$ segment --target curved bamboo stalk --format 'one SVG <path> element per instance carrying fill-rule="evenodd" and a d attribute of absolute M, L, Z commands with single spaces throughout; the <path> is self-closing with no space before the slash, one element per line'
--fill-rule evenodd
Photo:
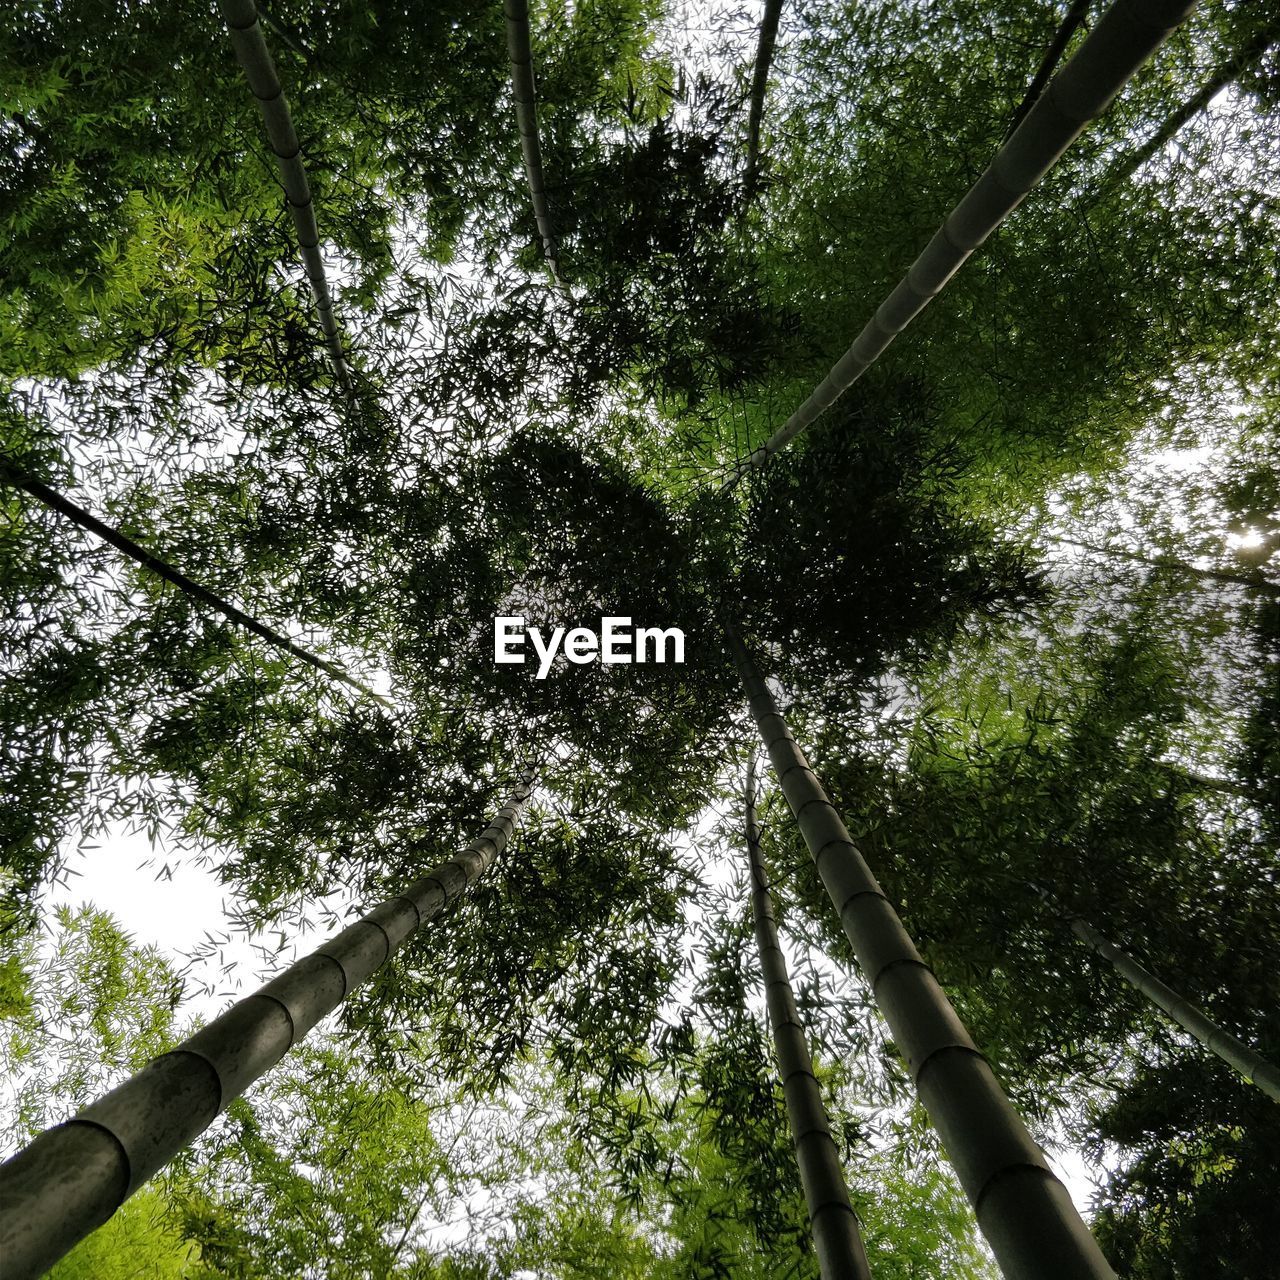
<path fill-rule="evenodd" d="M 271 1067 L 359 985 L 368 979 L 417 929 L 468 888 L 505 847 L 532 789 L 532 772 L 527 770 L 494 821 L 456 857 L 438 866 L 197 1032 L 65 1123 L 46 1131 L 0 1167 L 0 1252 L 5 1280 L 34 1280 L 112 1214 L 133 1193 L 202 1132 L 228 1104 Z"/>
<path fill-rule="evenodd" d="M 515 113 L 525 171 L 537 227 L 542 243 L 543 255 L 556 287 L 563 290 L 564 286 L 559 274 L 558 259 L 545 186 L 538 131 L 536 95 L 527 0 L 503 0 Z"/>
<path fill-rule="evenodd" d="M 1263 790 L 1234 778 L 1216 778 L 1171 762 L 1154 760 L 1153 764 L 1173 783 L 1241 800 L 1256 806 L 1266 804 L 1269 798 Z"/>
<path fill-rule="evenodd" d="M 263 36 L 254 0 L 218 0 L 233 46 L 251 90 L 258 103 L 293 221 L 303 264 L 310 283 L 317 313 L 338 383 L 349 396 L 353 389 L 319 247 L 320 240 L 310 188 L 288 104 Z"/>
<path fill-rule="evenodd" d="M 730 629 L 729 644 L 753 714 L 782 789 L 860 965 L 973 1208 L 979 1224 L 1007 1280 L 1114 1280 L 1114 1275 L 1062 1185 L 1006 1097 L 988 1063 L 972 1041 L 931 970 L 925 964 L 788 729 L 773 698 L 738 635 Z"/>
<path fill-rule="evenodd" d="M 1280 1069 L 1251 1047 L 1225 1031 L 1205 1015 L 1200 1009 L 1164 983 L 1127 953 L 1105 938 L 1077 915 L 1068 920 L 1074 933 L 1097 954 L 1109 962 L 1135 988 L 1189 1034 L 1274 1100 L 1280 1101 Z"/>
<path fill-rule="evenodd" d="M 1039 98 L 1071 38 L 1082 23 L 1088 10 L 1090 0 L 1073 0 L 1068 11 L 1058 28 L 1020 104 L 1013 114 L 1005 138 L 1009 138 Z"/>
<path fill-rule="evenodd" d="M 755 808 L 756 764 L 754 754 L 749 758 L 745 788 L 745 833 L 752 883 L 751 895 L 755 933 L 778 1066 L 822 1280 L 870 1280 L 871 1275 L 856 1216 L 852 1209 L 837 1150 L 829 1126 L 788 974 L 785 956 L 781 950 L 760 845 L 760 832 Z"/>
<path fill-rule="evenodd" d="M 1058 535 L 1049 535 L 1048 540 L 1060 545 L 1071 546 L 1097 554 L 1119 558 L 1155 569 L 1171 569 L 1195 578 L 1245 586 L 1280 598 L 1280 584 L 1271 582 L 1259 573 L 1253 575 L 1228 570 L 1197 567 L 1169 557 L 1153 557 L 1118 547 L 1102 545 Z"/>
<path fill-rule="evenodd" d="M 851 386 L 944 287 L 974 251 L 1003 222 L 1090 122 L 1103 112 L 1131 76 L 1193 9 L 1196 0 L 1116 0 L 1075 54 L 1058 73 L 992 161 L 822 382 L 777 432 L 733 467 L 722 487 L 729 490 L 753 469 L 767 464 L 770 458 L 809 426 Z"/>
<path fill-rule="evenodd" d="M 1258 62 L 1280 37 L 1280 25 L 1273 21 L 1263 28 L 1232 57 L 1218 66 L 1195 95 L 1169 115 L 1150 138 L 1130 156 L 1120 162 L 1104 180 L 1099 191 L 1099 197 L 1107 195 L 1128 181 L 1139 168 L 1161 151 L 1194 116 L 1200 113 L 1219 92 Z"/>
<path fill-rule="evenodd" d="M 342 682 L 392 710 L 396 709 L 393 703 L 339 666 L 316 655 L 188 577 L 113 527 L 99 520 L 89 512 L 41 481 L 23 472 L 7 459 L 0 457 L 0 479 L 29 494 L 50 509 L 56 511 L 117 549 L 140 565 L 176 587 L 189 597 L 210 608 L 230 621 L 336 680 Z"/>
<path fill-rule="evenodd" d="M 766 0 L 760 29 L 750 97 L 747 144 L 743 187 L 744 211 L 753 196 L 757 179 L 760 135 L 768 77 L 774 53 L 783 0 Z"/>

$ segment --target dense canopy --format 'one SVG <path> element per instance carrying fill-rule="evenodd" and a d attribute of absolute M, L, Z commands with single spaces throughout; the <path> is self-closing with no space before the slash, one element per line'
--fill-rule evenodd
<path fill-rule="evenodd" d="M 1204 0 L 867 374 L 770 462 L 725 485 L 824 377 L 1106 8 L 1045 0 L 798 0 L 784 7 L 599 0 L 496 4 L 272 0 L 255 22 L 285 96 L 261 107 L 227 2 L 21 0 L 0 14 L 0 1054 L 12 1080 L 0 1111 L 7 1156 L 193 1030 L 183 958 L 147 949 L 146 922 L 48 906 L 51 887 L 100 843 L 147 831 L 166 861 L 215 874 L 237 928 L 285 952 L 301 926 L 335 929 L 464 848 L 533 765 L 533 800 L 490 867 L 175 1162 L 51 1272 L 56 1277 L 817 1277 L 751 934 L 742 779 L 761 744 L 724 636 L 740 633 L 885 894 L 1039 1143 L 1084 1157 L 1095 1184 L 1072 1187 L 1111 1266 L 1128 1277 L 1230 1280 L 1274 1274 L 1280 1107 L 1167 1019 L 1072 932 L 1082 919 L 1273 1062 L 1280 1039 L 1280 19 L 1249 0 Z M 830 1124 L 874 1277 L 993 1276 L 995 1268 L 780 790 L 763 771 L 761 852 Z M 494 618 L 572 629 L 612 616 L 684 633 L 683 663 L 496 665 Z M 202 587 L 355 678 L 357 688 L 253 633 L 39 501 L 42 486 L 64 495 Z M 313 256 L 290 186 L 304 167 L 319 234 Z"/>

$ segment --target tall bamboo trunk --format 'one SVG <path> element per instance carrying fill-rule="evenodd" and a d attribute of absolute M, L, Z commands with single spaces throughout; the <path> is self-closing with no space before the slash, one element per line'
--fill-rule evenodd
<path fill-rule="evenodd" d="M 46 1131 L 0 1167 L 0 1274 L 7 1280 L 34 1280 L 119 1208 L 122 1202 L 210 1125 L 217 1115 L 383 964 L 421 926 L 483 874 L 506 845 L 532 789 L 532 771 L 526 769 L 511 796 L 488 827 L 457 856 L 435 868 L 345 930 L 67 1122 Z"/>
<path fill-rule="evenodd" d="M 804 1028 L 795 1003 L 784 954 L 781 950 L 761 850 L 755 803 L 756 764 L 754 754 L 749 759 L 745 789 L 745 833 L 751 875 L 754 928 L 778 1066 L 822 1280 L 871 1280 L 869 1266 L 812 1065 Z"/>
<path fill-rule="evenodd" d="M 1002 223 L 1091 121 L 1102 113 L 1133 74 L 1195 7 L 1195 0 L 1116 0 L 1065 66 L 1056 75 L 982 174 L 819 386 L 777 432 L 734 467 L 723 485 L 727 490 L 804 431 L 851 386 L 943 288 L 967 259 Z"/>
<path fill-rule="evenodd" d="M 0 456 L 0 481 L 13 485 L 109 544 L 154 574 L 175 586 L 190 598 L 206 606 L 233 623 L 329 676 L 346 684 L 392 710 L 394 704 L 340 667 L 314 654 L 193 580 L 115 528 L 103 522 L 59 492 L 23 471 L 7 459 Z"/>
<path fill-rule="evenodd" d="M 1125 979 L 1171 1019 L 1244 1077 L 1276 1101 L 1280 1101 L 1280 1069 L 1251 1047 L 1225 1031 L 1205 1015 L 1201 1010 L 1164 983 L 1127 953 L 1106 939 L 1081 918 L 1072 916 L 1070 923 L 1073 932 L 1098 955 L 1110 962 Z"/>
<path fill-rule="evenodd" d="M 854 952 L 973 1208 L 978 1222 L 1005 1276 L 1012 1280 L 1113 1280 L 1114 1274 L 1035 1141 L 1030 1136 L 927 965 L 923 961 L 797 744 L 740 638 L 730 630 L 729 642 L 752 711 L 782 788 Z"/>
<path fill-rule="evenodd" d="M 765 0 L 751 87 L 747 145 L 743 189 L 744 209 L 754 194 L 757 177 L 760 137 L 768 77 L 774 53 L 783 0 Z"/>
<path fill-rule="evenodd" d="M 346 394 L 351 394 L 352 385 L 319 247 L 320 239 L 309 185 L 290 111 L 262 32 L 254 0 L 218 0 L 234 49 L 251 90 L 259 106 L 294 225 L 301 256 L 312 291 L 316 310 L 337 380 Z"/>
<path fill-rule="evenodd" d="M 538 129 L 536 95 L 527 0 L 503 0 L 515 113 L 525 171 L 537 227 L 542 244 L 543 255 L 555 285 L 564 288 L 559 272 L 557 252 L 545 187 Z"/>

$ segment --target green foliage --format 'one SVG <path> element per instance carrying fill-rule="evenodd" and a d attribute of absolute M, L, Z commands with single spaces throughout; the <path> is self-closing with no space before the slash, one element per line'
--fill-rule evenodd
<path fill-rule="evenodd" d="M 12 1001 L 0 1026 L 0 1055 L 11 1089 L 5 1120 L 6 1138 L 19 1141 L 66 1117 L 66 1113 L 86 1103 L 173 1045 L 175 1012 L 182 997 L 182 981 L 156 949 L 138 947 L 109 916 L 87 907 L 75 913 L 59 907 L 56 916 L 57 931 L 51 946 L 43 949 L 32 935 L 21 940 L 7 958 L 21 995 Z"/>
<path fill-rule="evenodd" d="M 814 1268 L 737 905 L 716 898 L 707 806 L 736 804 L 737 692 L 719 637 L 732 616 L 794 699 L 793 726 L 956 1004 L 1036 1122 L 1121 1151 L 1098 1215 L 1109 1248 L 1136 1276 L 1260 1274 L 1275 1126 L 1248 1091 L 1178 1042 L 1063 927 L 1079 911 L 1244 1035 L 1275 1046 L 1276 608 L 1218 580 L 1131 560 L 1088 569 L 1030 544 L 1062 529 L 1267 580 L 1279 527 L 1274 461 L 1278 137 L 1273 49 L 1164 144 L 1147 144 L 1217 70 L 1268 35 L 1270 18 L 1239 2 L 1201 9 L 852 394 L 739 492 L 717 496 L 711 479 L 779 426 L 829 368 L 994 151 L 1061 14 L 1053 4 L 789 5 L 765 110 L 760 191 L 744 214 L 739 169 L 745 78 L 720 15 L 696 33 L 652 0 L 550 1 L 532 13 L 541 140 L 567 292 L 547 289 L 520 164 L 499 6 L 280 3 L 262 18 L 299 130 L 356 389 L 335 391 L 257 111 L 212 6 L 30 1 L 0 17 L 0 448 L 225 596 L 392 689 L 395 714 L 337 691 L 105 552 L 5 485 L 0 500 L 1 1006 L 21 1128 L 43 1123 L 168 1043 L 177 995 L 173 971 L 94 915 L 61 918 L 54 950 L 35 942 L 39 892 L 74 844 L 126 819 L 215 864 L 246 925 L 275 924 L 327 893 L 383 898 L 473 835 L 516 762 L 541 757 L 538 805 L 490 876 L 345 1006 L 341 1037 L 271 1079 L 174 1181 L 89 1244 L 65 1274 L 123 1274 L 151 1249 L 158 1274 L 217 1276 L 810 1276 Z M 960 1196 L 902 1102 L 906 1084 L 860 993 L 803 970 L 801 989 L 878 1276 L 985 1275 Z M 493 616 L 573 627 L 611 614 L 686 631 L 685 666 L 557 667 L 546 681 L 490 661 Z M 769 836 L 786 930 L 849 959 L 794 832 L 775 801 Z M 414 1225 L 515 1176 L 499 1199 L 513 1228 L 447 1247 Z M 523 1123 L 483 1150 L 461 1139 L 454 1087 L 484 1092 Z M 1178 488 L 1147 467 L 1152 450 L 1205 451 L 1232 443 Z M 531 1073 L 539 1115 L 512 1098 Z M 863 1100 L 898 1110 L 876 1130 Z M 1232 560 L 1226 534 L 1254 541 Z"/>
<path fill-rule="evenodd" d="M 948 643 L 964 620 L 1013 610 L 1038 595 L 1037 573 L 1013 548 L 997 543 L 990 530 L 955 509 L 964 460 L 935 437 L 933 417 L 919 388 L 904 387 L 896 394 L 880 392 L 869 404 L 850 397 L 814 430 L 805 450 L 781 456 L 754 485 L 742 547 L 742 616 L 762 641 L 775 643 L 800 682 L 821 687 L 844 673 L 860 686 L 891 662 L 902 665 Z M 794 590 L 777 592 L 778 582 L 788 583 Z"/>
<path fill-rule="evenodd" d="M 1143 1279 L 1193 1274 L 1215 1277 L 1265 1275 L 1272 1262 L 1269 1241 L 1256 1224 L 1266 1222 L 1277 1174 L 1276 1144 L 1278 1125 L 1270 1100 L 1235 1077 L 1223 1063 L 1210 1068 L 1186 1057 L 1144 1069 L 1126 1092 L 1100 1116 L 1099 1137 L 1137 1150 L 1140 1156 L 1113 1178 L 1099 1223 L 1100 1236 L 1126 1274 Z"/>
<path fill-rule="evenodd" d="M 172 1280 L 189 1280 L 206 1273 L 200 1266 L 196 1247 L 178 1231 L 166 1217 L 168 1206 L 160 1192 L 145 1188 L 127 1202 L 117 1214 L 78 1245 L 47 1273 L 49 1280 Z"/>

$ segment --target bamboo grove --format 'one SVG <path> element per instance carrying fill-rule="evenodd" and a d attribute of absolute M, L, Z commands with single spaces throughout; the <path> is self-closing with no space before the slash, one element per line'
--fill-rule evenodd
<path fill-rule="evenodd" d="M 568 5 L 52 4 L 32 0 L 1 20 L 0 387 L 4 687 L 0 691 L 0 1054 L 10 1073 L 0 1180 L 0 1266 L 5 1276 L 336 1276 L 979 1277 L 1266 1276 L 1274 1264 L 1277 1067 L 1280 449 L 1277 445 L 1280 35 L 1269 12 L 1234 2 L 685 5 L 633 0 Z M 63 909 L 69 868 L 132 830 L 222 887 L 235 930 L 279 940 L 262 989 L 206 1020 L 182 1012 L 183 975 L 100 913 Z M 493 628 L 512 616 L 566 634 L 617 618 L 682 634 L 682 661 L 498 663 Z M 290 966 L 278 957 L 320 927 L 332 938 Z M 1063 1149 L 1090 1165 L 1093 1194 L 1062 1173 Z"/>

